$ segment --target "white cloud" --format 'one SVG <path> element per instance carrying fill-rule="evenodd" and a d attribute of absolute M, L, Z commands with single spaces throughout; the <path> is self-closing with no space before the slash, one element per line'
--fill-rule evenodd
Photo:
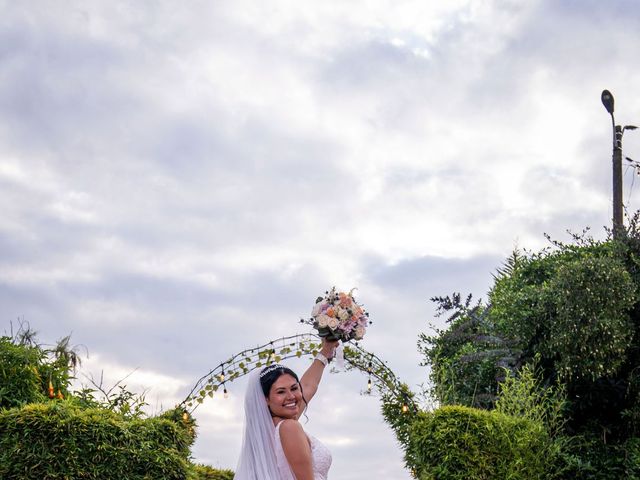
<path fill-rule="evenodd" d="M 639 123 L 640 99 L 635 93 L 640 77 L 633 46 L 638 43 L 637 16 L 633 3 L 477 1 L 431 2 L 364 0 L 357 2 L 156 2 L 153 9 L 126 1 L 59 3 L 22 1 L 5 8 L 0 24 L 0 263 L 0 302 L 8 319 L 22 316 L 51 339 L 70 332 L 92 352 L 96 368 L 148 372 L 143 380 L 167 400 L 180 397 L 176 390 L 245 346 L 295 332 L 317 294 L 329 286 L 356 287 L 376 320 L 365 345 L 380 353 L 414 385 L 425 379 L 415 347 L 416 336 L 434 315 L 427 298 L 458 290 L 483 296 L 491 282 L 490 272 L 515 245 L 535 249 L 547 244 L 542 232 L 564 239 L 564 231 L 591 226 L 597 235 L 610 220 L 610 121 L 598 98 L 605 87 L 616 95 L 616 118 L 623 124 Z M 367 478 L 362 471 L 383 472 L 385 478 L 408 478 L 391 432 L 381 421 L 376 400 L 361 408 L 355 377 L 343 376 L 339 392 L 359 407 L 344 406 L 354 428 L 310 417 L 309 431 L 334 443 L 338 478 Z M 218 399 L 203 407 L 196 457 L 233 469 L 241 423 L 241 382 L 228 403 Z M 629 131 L 624 138 L 625 155 L 639 159 L 640 135 Z M 626 176 L 625 199 L 631 212 L 639 207 L 631 176 Z M 350 463 L 355 448 L 367 453 L 356 471 Z"/>

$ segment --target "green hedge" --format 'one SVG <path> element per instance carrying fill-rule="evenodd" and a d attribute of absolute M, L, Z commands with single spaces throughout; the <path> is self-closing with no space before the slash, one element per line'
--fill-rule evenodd
<path fill-rule="evenodd" d="M 23 479 L 45 478 L 50 479 L 133 479 L 185 479 L 192 469 L 188 459 L 190 453 L 189 448 L 194 439 L 193 426 L 189 421 L 176 421 L 171 417 L 182 418 L 172 410 L 161 417 L 142 419 L 127 419 L 103 408 L 81 408 L 67 400 L 50 402 L 46 404 L 30 404 L 24 407 L 0 410 L 0 478 Z"/>
<path fill-rule="evenodd" d="M 542 424 L 526 419 L 518 418 L 492 411 L 488 411 L 459 406 L 446 406 L 429 413 L 420 412 L 410 428 L 410 448 L 407 454 L 408 465 L 421 480 L 493 480 L 497 479 L 524 480 L 553 478 L 554 455 L 553 444 Z"/>
<path fill-rule="evenodd" d="M 234 476 L 234 472 L 230 470 L 226 469 L 222 470 L 215 469 L 211 467 L 206 465 L 197 464 L 193 466 L 192 473 L 188 480 L 233 480 Z"/>

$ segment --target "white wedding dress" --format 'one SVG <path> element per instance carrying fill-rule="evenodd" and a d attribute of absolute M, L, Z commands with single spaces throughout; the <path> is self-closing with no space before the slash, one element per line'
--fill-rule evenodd
<path fill-rule="evenodd" d="M 310 441 L 313 468 L 314 480 L 327 480 L 328 476 L 328 472 L 332 462 L 332 457 L 328 448 L 313 436 L 306 434 Z M 282 421 L 275 426 L 275 449 L 278 467 L 280 474 L 280 480 L 295 480 L 288 463 L 283 450 L 279 432 Z"/>

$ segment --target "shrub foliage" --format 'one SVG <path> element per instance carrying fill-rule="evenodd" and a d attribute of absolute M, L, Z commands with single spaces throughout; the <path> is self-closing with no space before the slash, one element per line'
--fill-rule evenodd
<path fill-rule="evenodd" d="M 193 466 L 193 468 L 189 480 L 233 480 L 234 475 L 233 471 L 227 469 L 219 470 L 205 465 L 197 464 Z"/>
<path fill-rule="evenodd" d="M 464 405 L 497 410 L 542 426 L 553 441 L 555 470 L 561 478 L 637 478 L 640 467 L 637 445 L 640 432 L 640 251 L 640 229 L 637 215 L 625 234 L 615 239 L 596 241 L 584 235 L 575 235 L 572 244 L 553 242 L 553 247 L 536 253 L 514 252 L 494 276 L 494 284 L 489 293 L 487 304 L 471 304 L 470 298 L 463 302 L 459 294 L 436 298 L 440 313 L 449 313 L 448 328 L 430 336 L 421 334 L 418 345 L 431 369 L 432 393 L 441 405 Z M 553 410 L 557 424 L 552 425 L 539 415 Z M 551 402 L 550 392 L 560 393 L 563 401 Z M 527 400 L 524 404 L 513 401 L 513 394 Z"/>
<path fill-rule="evenodd" d="M 81 408 L 68 399 L 44 404 L 33 404 L 0 411 L 0 478 L 36 478 L 59 479 L 77 478 L 96 479 L 185 479 L 189 471 L 188 454 L 193 438 L 188 428 L 166 418 L 128 419 L 108 410 L 100 408 Z"/>
<path fill-rule="evenodd" d="M 499 479 L 528 480 L 534 478 L 550 478 L 548 468 L 548 458 L 539 454 L 547 449 L 551 439 L 539 423 L 526 419 L 505 415 L 495 411 L 489 411 L 460 406 L 446 406 L 429 413 L 420 413 L 410 429 L 410 459 L 414 462 L 410 466 L 421 480 L 488 480 Z"/>
<path fill-rule="evenodd" d="M 190 448 L 195 439 L 195 421 L 183 408 L 176 408 L 147 419 L 141 408 L 144 401 L 121 385 L 115 393 L 108 391 L 103 399 L 96 399 L 94 390 L 87 389 L 77 392 L 69 392 L 73 370 L 78 361 L 77 355 L 69 346 L 69 337 L 64 337 L 53 349 L 47 349 L 35 343 L 35 334 L 30 330 L 21 328 L 15 336 L 0 338 L 0 478 L 21 479 L 45 478 L 50 479 L 158 479 L 229 480 L 234 477 L 231 470 L 219 470 L 190 463 Z"/>

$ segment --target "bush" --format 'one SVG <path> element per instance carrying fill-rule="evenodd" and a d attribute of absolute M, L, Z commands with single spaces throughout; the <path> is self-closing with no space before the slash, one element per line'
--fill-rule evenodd
<path fill-rule="evenodd" d="M 496 335 L 512 339 L 522 351 L 517 362 L 522 365 L 539 356 L 544 383 L 553 385 L 564 384 L 569 405 L 566 411 L 567 434 L 606 435 L 608 443 L 623 443 L 626 439 L 636 435 L 640 424 L 640 378 L 636 373 L 640 358 L 640 305 L 638 301 L 639 285 L 633 281 L 639 278 L 639 251 L 624 241 L 611 240 L 606 242 L 580 241 L 578 245 L 558 245 L 558 250 L 520 257 L 506 273 L 498 277 L 490 294 L 490 324 L 496 325 Z"/>
<path fill-rule="evenodd" d="M 80 408 L 72 401 L 64 400 L 9 409 L 0 411 L 0 478 L 23 479 L 41 478 L 54 479 L 80 478 L 85 479 L 185 479 L 190 470 L 189 448 L 194 439 L 191 423 L 171 420 L 167 418 L 129 419 L 103 408 Z"/>
<path fill-rule="evenodd" d="M 508 415 L 527 419 L 543 424 L 551 437 L 561 436 L 566 420 L 564 416 L 567 405 L 565 387 L 561 385 L 557 387 L 543 386 L 540 370 L 534 365 L 525 365 L 515 374 L 507 372 L 505 380 L 500 384 L 499 398 L 496 403 L 496 411 Z"/>
<path fill-rule="evenodd" d="M 43 353 L 39 348 L 14 345 L 9 337 L 0 337 L 0 409 L 16 407 L 32 402 L 42 402 L 46 398 L 41 387 L 41 380 L 38 369 L 43 359 Z"/>
<path fill-rule="evenodd" d="M 514 370 L 517 353 L 505 339 L 495 335 L 495 329 L 490 319 L 490 310 L 479 302 L 471 308 L 471 295 L 468 296 L 465 302 L 461 302 L 460 294 L 455 293 L 452 297 L 435 297 L 431 299 L 438 303 L 437 315 L 451 314 L 447 320 L 449 327 L 445 330 L 436 329 L 436 335 L 430 336 L 423 333 L 419 335 L 418 348 L 425 358 L 423 365 L 431 365 L 430 378 L 433 384 L 428 393 L 442 405 L 461 405 L 489 409 L 493 407 L 497 396 L 499 382 L 504 378 L 505 368 Z"/>
<path fill-rule="evenodd" d="M 197 464 L 192 466 L 193 468 L 189 480 L 233 480 L 234 472 L 230 470 L 221 470 L 215 469 L 209 466 Z"/>
<path fill-rule="evenodd" d="M 410 451 L 406 458 L 414 464 L 408 465 L 422 480 L 488 480 L 501 479 L 524 480 L 553 478 L 553 463 L 544 455 L 550 440 L 545 428 L 542 424 L 527 419 L 514 417 L 495 412 L 460 406 L 446 406 L 429 413 L 421 412 L 411 427 L 410 436 Z"/>
<path fill-rule="evenodd" d="M 583 235 L 573 236 L 575 244 L 552 243 L 556 248 L 523 255 L 516 251 L 497 272 L 488 305 L 470 309 L 469 301 L 462 303 L 459 296 L 438 298 L 440 309 L 455 312 L 448 321 L 449 328 L 432 336 L 420 335 L 419 347 L 431 369 L 432 393 L 441 404 L 454 402 L 477 407 L 495 407 L 497 413 L 517 417 L 543 429 L 547 439 L 530 450 L 555 466 L 542 476 L 531 473 L 531 478 L 551 478 L 600 480 L 615 478 L 640 479 L 640 267 L 640 212 L 635 215 L 628 232 L 618 238 L 599 242 Z M 452 417 L 437 423 L 437 411 L 422 418 L 420 429 L 442 436 L 431 447 L 419 429 L 410 438 L 410 451 L 406 458 L 427 478 L 522 478 L 521 472 L 500 471 L 501 454 L 495 445 L 505 428 L 501 422 L 495 442 L 478 429 L 479 415 L 467 415 L 470 427 L 456 425 Z M 535 459 L 525 450 L 512 454 L 515 462 L 537 470 Z M 464 448 L 478 449 L 479 459 L 464 455 Z M 437 450 L 441 444 L 455 446 L 453 453 Z M 455 433 L 447 437 L 447 429 L 459 433 L 466 443 L 456 442 Z M 489 399 L 496 390 L 498 402 L 483 403 L 478 400 Z M 492 457 L 484 472 L 476 463 L 485 460 Z M 506 378 L 494 374 L 496 368 L 506 372 Z M 537 365 L 534 372 L 528 364 Z"/>
<path fill-rule="evenodd" d="M 585 378 L 596 380 L 602 377 L 615 375 L 625 360 L 632 338 L 633 327 L 628 314 L 636 300 L 636 287 L 621 261 L 614 258 L 587 258 L 567 263 L 558 269 L 547 290 L 555 311 L 554 320 L 550 325 L 548 342 L 546 346 L 548 356 L 557 355 L 556 367 L 561 377 L 568 379 Z"/>
<path fill-rule="evenodd" d="M 71 376 L 71 367 L 68 357 L 60 354 L 59 348 L 65 344 L 69 337 L 62 339 L 55 350 L 44 349 L 35 343 L 32 331 L 26 330 L 20 338 L 0 336 L 0 409 L 22 406 L 29 403 L 45 401 L 49 397 L 65 397 L 69 395 L 68 389 Z"/>
<path fill-rule="evenodd" d="M 572 437 L 567 449 L 563 454 L 562 463 L 564 464 L 565 474 L 562 478 L 569 480 L 577 479 L 584 480 L 608 480 L 613 479 L 640 480 L 640 438 L 632 438 L 621 444 L 607 444 L 600 438 L 588 435 Z"/>

